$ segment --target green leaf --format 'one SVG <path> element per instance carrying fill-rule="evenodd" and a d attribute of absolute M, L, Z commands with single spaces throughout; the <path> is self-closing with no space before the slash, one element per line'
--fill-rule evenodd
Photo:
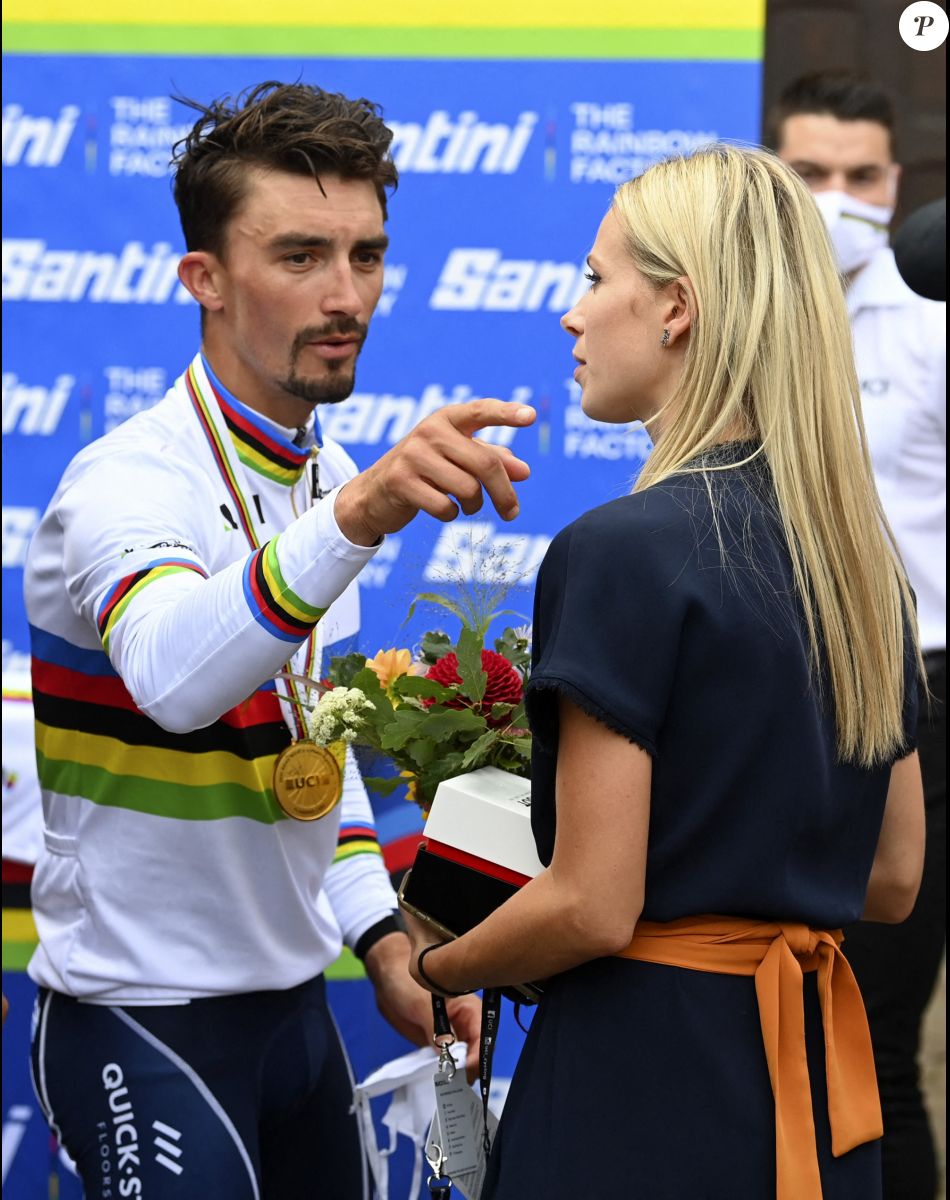
<path fill-rule="evenodd" d="M 443 709 L 435 707 L 420 715 L 425 723 L 420 729 L 420 734 L 437 742 L 446 742 L 457 736 L 463 737 L 465 747 L 469 744 L 471 734 L 481 734 L 487 729 L 485 718 L 469 709 Z"/>
<path fill-rule="evenodd" d="M 362 713 L 365 729 L 370 740 L 369 744 L 380 747 L 380 741 L 383 731 L 393 719 L 394 713 L 393 705 L 380 683 L 378 676 L 370 668 L 365 668 L 351 679 L 350 686 L 361 690 L 374 707 Z"/>
<path fill-rule="evenodd" d="M 438 748 L 435 738 L 425 737 L 409 743 L 406 748 L 410 758 L 418 769 L 426 767 L 433 759 Z"/>
<path fill-rule="evenodd" d="M 461 766 L 462 770 L 468 770 L 477 764 L 479 759 L 486 754 L 499 737 L 499 732 L 495 730 L 489 730 L 474 741 L 463 756 Z"/>
<path fill-rule="evenodd" d="M 390 795 L 400 786 L 408 783 L 409 781 L 398 776 L 392 777 L 375 777 L 363 776 L 363 783 L 376 794 L 384 797 Z"/>
<path fill-rule="evenodd" d="M 428 679 L 424 677 L 405 675 L 394 681 L 393 688 L 397 695 L 402 696 L 429 698 L 441 701 L 451 698 L 454 694 L 454 689 L 448 688 L 434 680 Z"/>
<path fill-rule="evenodd" d="M 431 719 L 429 710 L 422 710 L 406 706 L 395 710 L 392 721 L 386 723 L 380 731 L 382 749 L 387 750 L 400 750 L 412 739 L 419 737 L 431 737 L 438 736 L 427 729 L 423 732 L 423 726 L 428 725 Z"/>
<path fill-rule="evenodd" d="M 459 675 L 462 683 L 461 694 L 474 703 L 480 703 L 484 696 L 487 684 L 487 673 L 483 670 L 481 661 L 482 645 L 481 638 L 468 627 L 462 629 L 456 648 Z"/>
<path fill-rule="evenodd" d="M 429 631 L 423 635 L 421 642 L 421 657 L 428 665 L 432 665 L 453 649 L 453 644 L 449 636 L 441 631 Z"/>
<path fill-rule="evenodd" d="M 444 608 L 460 620 L 465 628 L 470 628 L 464 609 L 457 603 L 446 596 L 435 593 L 420 593 L 415 596 L 410 606 L 403 625 L 409 622 L 413 616 L 417 605 L 421 603 L 428 603 Z"/>
<path fill-rule="evenodd" d="M 513 629 L 507 628 L 494 643 L 496 652 L 500 653 L 517 669 L 521 671 L 530 664 L 531 656 L 531 649 L 529 643 L 523 638 L 517 635 Z"/>
<path fill-rule="evenodd" d="M 497 703 L 492 705 L 490 714 L 493 721 L 497 721 L 504 717 L 507 717 L 512 711 L 515 706 L 508 703 Z"/>
<path fill-rule="evenodd" d="M 326 678 L 335 686 L 350 687 L 355 676 L 366 667 L 366 656 L 359 653 L 350 653 L 343 656 L 332 656 Z"/>
<path fill-rule="evenodd" d="M 421 799 L 431 801 L 434 797 L 438 784 L 444 780 L 463 773 L 461 765 L 463 758 L 463 752 L 452 752 L 438 756 L 425 770 L 419 772 L 417 790 Z"/>

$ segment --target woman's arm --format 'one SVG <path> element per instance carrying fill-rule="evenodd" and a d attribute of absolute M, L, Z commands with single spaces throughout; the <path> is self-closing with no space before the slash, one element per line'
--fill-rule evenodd
<path fill-rule="evenodd" d="M 871 872 L 862 919 L 876 922 L 897 923 L 906 919 L 912 911 L 919 890 L 923 869 L 925 828 L 923 790 L 918 756 L 916 751 L 893 764 L 883 821 Z"/>
<path fill-rule="evenodd" d="M 629 943 L 643 904 L 652 771 L 652 760 L 647 753 L 561 697 L 559 704 L 560 723 L 556 786 L 557 830 L 552 864 L 471 932 L 426 956 L 425 973 L 448 992 L 542 979 L 594 958 L 616 953 Z M 418 952 L 433 939 L 423 926 L 409 921 L 414 943 L 413 971 Z"/>

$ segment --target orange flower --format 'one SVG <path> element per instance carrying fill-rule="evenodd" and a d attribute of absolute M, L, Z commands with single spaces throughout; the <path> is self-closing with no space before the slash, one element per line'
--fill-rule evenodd
<path fill-rule="evenodd" d="M 368 659 L 366 664 L 378 677 L 383 688 L 389 690 L 396 679 L 409 673 L 412 660 L 411 652 L 407 649 L 397 650 L 391 649 L 386 651 L 380 650 L 372 660 Z"/>
<path fill-rule="evenodd" d="M 402 769 L 399 773 L 400 778 L 404 778 L 408 781 L 407 794 L 407 800 L 418 803 L 417 786 L 417 780 L 415 774 L 411 771 Z M 424 815 L 428 815 L 427 811 Z"/>

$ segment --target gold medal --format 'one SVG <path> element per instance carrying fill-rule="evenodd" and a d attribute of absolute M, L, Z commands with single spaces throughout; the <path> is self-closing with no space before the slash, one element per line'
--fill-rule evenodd
<path fill-rule="evenodd" d="M 292 818 L 303 821 L 317 820 L 331 811 L 340 801 L 342 794 L 342 773 L 339 761 L 330 749 L 305 741 L 297 741 L 283 750 L 275 763 L 273 784 L 275 797 L 282 810 Z"/>

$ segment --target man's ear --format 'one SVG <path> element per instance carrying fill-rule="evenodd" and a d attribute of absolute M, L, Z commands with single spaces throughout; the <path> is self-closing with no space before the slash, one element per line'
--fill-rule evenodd
<path fill-rule="evenodd" d="M 664 290 L 663 322 L 664 328 L 669 330 L 669 337 L 666 346 L 672 346 L 678 338 L 685 337 L 689 332 L 696 309 L 695 295 L 690 280 L 684 276 L 672 281 Z"/>
<path fill-rule="evenodd" d="M 215 254 L 205 251 L 190 251 L 185 254 L 179 262 L 178 277 L 185 288 L 203 308 L 209 311 L 219 311 L 225 304 L 219 288 L 220 281 L 221 265 Z"/>

